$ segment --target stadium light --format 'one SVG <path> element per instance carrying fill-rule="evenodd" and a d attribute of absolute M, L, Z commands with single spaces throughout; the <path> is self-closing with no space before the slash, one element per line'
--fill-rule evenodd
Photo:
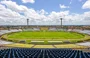
<path fill-rule="evenodd" d="M 29 24 L 29 19 L 27 19 L 27 27 Z"/>
<path fill-rule="evenodd" d="M 27 19 L 27 29 L 29 25 L 29 19 Z"/>
<path fill-rule="evenodd" d="M 65 14 L 63 12 L 60 17 L 61 23 L 61 28 L 63 28 L 63 21 L 62 21 L 65 16 Z"/>
<path fill-rule="evenodd" d="M 60 18 L 61 22 L 61 29 L 62 27 L 62 19 L 64 18 Z"/>

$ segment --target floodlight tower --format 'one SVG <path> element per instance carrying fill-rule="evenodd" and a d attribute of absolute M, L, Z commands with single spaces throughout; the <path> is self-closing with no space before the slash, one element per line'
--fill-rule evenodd
<path fill-rule="evenodd" d="M 27 27 L 29 24 L 29 19 L 27 19 Z"/>
<path fill-rule="evenodd" d="M 27 29 L 29 25 L 29 19 L 27 19 Z"/>
<path fill-rule="evenodd" d="M 61 23 L 61 27 L 63 30 L 63 20 L 65 16 L 65 14 L 63 12 L 60 17 Z"/>
<path fill-rule="evenodd" d="M 61 29 L 63 27 L 62 24 L 62 19 L 64 18 L 60 18 L 61 22 Z"/>

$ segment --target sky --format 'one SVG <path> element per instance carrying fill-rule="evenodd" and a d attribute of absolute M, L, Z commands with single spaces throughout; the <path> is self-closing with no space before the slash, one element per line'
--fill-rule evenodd
<path fill-rule="evenodd" d="M 63 18 L 63 25 L 90 25 L 90 0 L 0 0 L 0 25 L 26 25 L 27 23 L 27 19 L 29 19 L 29 25 L 58 25 L 62 24 L 60 22 L 60 18 Z"/>

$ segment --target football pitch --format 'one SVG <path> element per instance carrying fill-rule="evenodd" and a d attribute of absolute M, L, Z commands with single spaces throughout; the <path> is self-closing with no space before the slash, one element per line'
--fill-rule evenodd
<path fill-rule="evenodd" d="M 8 38 L 17 39 L 15 38 L 20 39 L 77 39 L 84 38 L 84 35 L 74 32 L 70 32 L 58 31 L 60 32 L 56 31 L 44 31 L 38 32 L 40 31 L 35 32 L 37 31 L 32 32 L 28 31 L 22 31 L 24 32 L 19 32 L 10 34 L 9 33 Z"/>
<path fill-rule="evenodd" d="M 21 31 L 23 32 L 19 32 L 9 33 L 2 36 L 4 38 L 7 40 L 14 41 L 12 42 L 17 42 L 24 41 L 26 43 L 30 43 L 28 44 L 33 43 L 39 44 L 37 43 L 42 44 L 44 43 L 45 44 L 52 43 L 50 44 L 55 43 L 63 43 L 69 41 L 67 42 L 77 43 L 75 42 L 86 40 L 90 38 L 90 36 L 88 36 L 88 35 L 75 32 L 61 31 Z"/>

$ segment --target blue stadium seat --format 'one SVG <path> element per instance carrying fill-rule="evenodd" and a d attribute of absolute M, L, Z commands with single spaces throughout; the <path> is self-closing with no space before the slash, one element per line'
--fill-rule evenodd
<path fill-rule="evenodd" d="M 90 53 L 89 52 L 85 52 L 77 50 L 67 49 L 62 49 L 64 48 L 60 49 L 37 49 L 33 48 L 35 49 L 31 48 L 11 48 L 13 49 L 8 49 L 0 50 L 0 58 L 90 58 Z"/>

